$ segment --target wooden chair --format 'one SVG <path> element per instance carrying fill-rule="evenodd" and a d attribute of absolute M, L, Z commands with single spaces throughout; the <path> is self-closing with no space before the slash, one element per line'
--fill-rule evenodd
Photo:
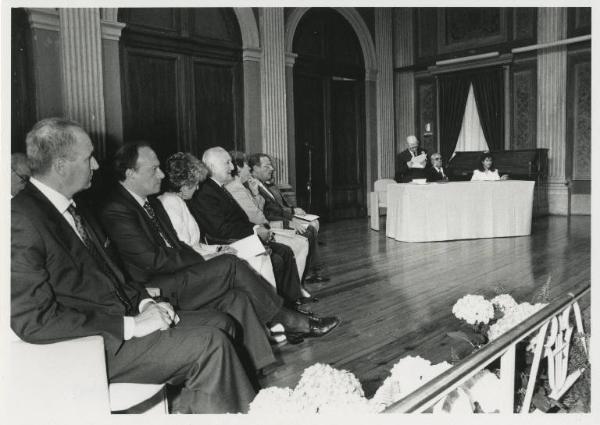
<path fill-rule="evenodd" d="M 369 203 L 370 224 L 370 228 L 377 231 L 380 231 L 380 208 L 387 208 L 387 186 L 390 184 L 396 184 L 395 180 L 391 179 L 379 179 L 374 184 L 374 191 L 370 192 Z"/>

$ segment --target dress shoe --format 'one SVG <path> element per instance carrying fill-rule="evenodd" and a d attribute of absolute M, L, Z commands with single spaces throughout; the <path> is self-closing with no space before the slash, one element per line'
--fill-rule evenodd
<path fill-rule="evenodd" d="M 304 304 L 315 303 L 319 301 L 319 298 L 312 296 L 308 297 L 303 297 L 298 299 L 298 303 L 300 304 Z"/>
<path fill-rule="evenodd" d="M 303 338 L 312 337 L 320 337 L 325 335 L 331 331 L 341 323 L 340 319 L 336 317 L 331 317 L 317 318 L 309 317 L 309 330 L 306 332 L 285 332 L 289 342 L 290 336 L 293 338 L 298 336 Z"/>
<path fill-rule="evenodd" d="M 319 283 L 326 282 L 330 281 L 330 278 L 322 275 L 320 274 L 311 274 L 305 278 L 305 283 Z"/>

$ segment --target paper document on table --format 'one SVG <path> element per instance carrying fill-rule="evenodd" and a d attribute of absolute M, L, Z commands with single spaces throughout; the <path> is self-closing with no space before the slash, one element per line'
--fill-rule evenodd
<path fill-rule="evenodd" d="M 252 235 L 247 237 L 230 244 L 231 247 L 235 248 L 237 252 L 237 256 L 242 259 L 247 259 L 252 258 L 265 253 L 266 252 L 264 247 L 257 235 Z"/>
<path fill-rule="evenodd" d="M 318 220 L 319 218 L 319 216 L 314 214 L 306 214 L 304 215 L 294 214 L 294 217 L 310 222 L 311 221 Z"/>
<path fill-rule="evenodd" d="M 426 153 L 423 152 L 423 153 L 417 156 L 413 157 L 412 162 L 412 168 L 425 168 L 426 163 L 427 161 L 427 157 Z"/>

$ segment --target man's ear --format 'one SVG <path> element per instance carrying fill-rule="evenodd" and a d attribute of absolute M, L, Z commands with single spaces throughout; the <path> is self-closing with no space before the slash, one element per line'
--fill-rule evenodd
<path fill-rule="evenodd" d="M 57 174 L 61 176 L 64 176 L 66 167 L 66 159 L 62 157 L 59 157 L 54 159 L 52 163 L 52 167 Z"/>
<path fill-rule="evenodd" d="M 129 168 L 127 170 L 126 168 L 125 175 L 126 179 L 131 178 L 134 174 L 134 170 L 133 170 Z"/>

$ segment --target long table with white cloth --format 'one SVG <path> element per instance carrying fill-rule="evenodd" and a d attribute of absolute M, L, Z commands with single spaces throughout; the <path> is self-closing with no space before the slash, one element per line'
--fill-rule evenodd
<path fill-rule="evenodd" d="M 534 181 L 507 180 L 506 181 L 475 181 L 419 184 L 411 183 L 387 185 L 387 205 L 386 236 L 405 242 L 420 242 L 530 235 L 531 227 Z"/>

